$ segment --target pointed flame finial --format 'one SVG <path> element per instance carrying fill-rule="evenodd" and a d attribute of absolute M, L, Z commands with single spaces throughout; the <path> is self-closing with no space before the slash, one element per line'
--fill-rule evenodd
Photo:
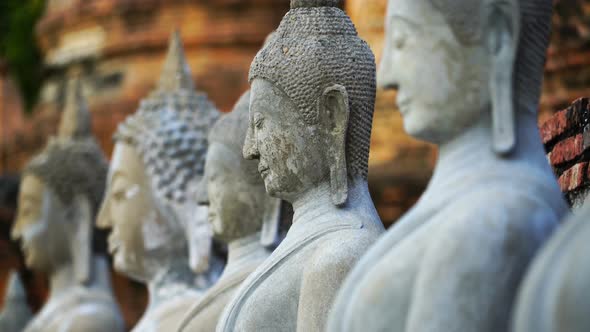
<path fill-rule="evenodd" d="M 91 116 L 83 96 L 82 89 L 82 85 L 79 79 L 76 78 L 69 82 L 67 87 L 65 108 L 62 114 L 58 134 L 58 138 L 73 139 L 77 139 L 87 137 L 92 134 Z"/>
<path fill-rule="evenodd" d="M 168 51 L 161 74 L 157 90 L 162 91 L 193 90 L 194 86 L 190 69 L 186 61 L 181 37 L 179 31 L 177 30 L 172 33 L 170 38 Z"/>

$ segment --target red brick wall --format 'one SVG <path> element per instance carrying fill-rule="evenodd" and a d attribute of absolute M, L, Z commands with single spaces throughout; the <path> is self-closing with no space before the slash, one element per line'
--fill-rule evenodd
<path fill-rule="evenodd" d="M 590 98 L 580 98 L 567 108 L 556 113 L 543 124 L 540 129 L 543 142 L 548 153 L 548 159 L 558 177 L 560 188 L 573 208 L 579 208 L 590 191 L 590 175 L 588 165 L 590 158 Z"/>

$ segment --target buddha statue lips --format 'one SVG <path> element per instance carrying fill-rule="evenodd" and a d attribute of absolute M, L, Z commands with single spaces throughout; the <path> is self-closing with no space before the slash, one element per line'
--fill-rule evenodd
<path fill-rule="evenodd" d="M 548 162 L 538 132 L 536 112 L 538 105 L 549 33 L 552 4 L 551 0 L 498 0 L 484 1 L 464 0 L 393 0 L 389 2 L 386 25 L 386 43 L 379 74 L 380 85 L 398 89 L 405 129 L 412 136 L 439 145 L 439 155 L 432 179 L 421 199 L 366 254 L 353 269 L 340 290 L 331 313 L 327 330 L 331 332 L 370 331 L 507 331 L 518 287 L 532 258 L 568 210 Z"/>
<path fill-rule="evenodd" d="M 374 57 L 367 44 L 359 38 L 353 24 L 343 11 L 337 7 L 338 1 L 310 0 L 291 2 L 291 10 L 286 14 L 277 30 L 255 57 L 250 70 L 251 91 L 248 130 L 243 149 L 244 158 L 260 160 L 259 171 L 263 178 L 266 190 L 270 195 L 292 203 L 294 210 L 293 224 L 286 237 L 270 256 L 244 281 L 226 308 L 217 326 L 217 331 L 322 331 L 336 292 L 348 271 L 383 230 L 367 189 L 368 153 L 375 97 L 375 66 Z"/>

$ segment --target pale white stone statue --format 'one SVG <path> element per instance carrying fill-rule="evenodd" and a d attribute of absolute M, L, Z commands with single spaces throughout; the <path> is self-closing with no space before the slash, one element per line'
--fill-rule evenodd
<path fill-rule="evenodd" d="M 354 264 L 383 231 L 383 226 L 376 212 L 367 187 L 368 156 L 375 97 L 375 67 L 374 56 L 366 43 L 360 39 L 349 17 L 338 6 L 339 0 L 294 0 L 276 32 L 255 58 L 251 67 L 250 125 L 244 147 L 244 157 L 259 160 L 258 170 L 270 195 L 292 203 L 294 210 L 293 223 L 286 237 L 269 258 L 246 279 L 224 312 L 217 328 L 218 332 L 241 331 L 322 331 L 337 290 Z"/>
<path fill-rule="evenodd" d="M 228 261 L 222 275 L 216 284 L 206 292 L 202 298 L 191 310 L 185 319 L 181 331 L 197 331 L 210 332 L 214 331 L 223 310 L 245 278 L 257 268 L 270 254 L 268 247 L 275 242 L 280 211 L 280 200 L 268 196 L 265 190 L 264 184 L 258 173 L 258 162 L 242 159 L 242 149 L 248 126 L 250 93 L 246 92 L 239 100 L 231 113 L 223 116 L 212 128 L 209 137 L 209 147 L 206 160 L 205 170 L 206 190 L 201 200 L 203 204 L 209 204 L 209 220 L 213 227 L 214 236 L 220 241 L 228 245 Z"/>
<path fill-rule="evenodd" d="M 439 145 L 439 155 L 433 178 L 419 202 L 372 247 L 350 274 L 339 293 L 331 314 L 328 331 L 405 331 L 409 332 L 442 331 L 507 331 L 517 289 L 533 256 L 568 210 L 547 161 L 537 128 L 537 110 L 550 27 L 552 0 L 390 0 L 386 24 L 386 45 L 380 70 L 380 85 L 398 89 L 397 98 L 406 131 L 413 136 Z"/>
<path fill-rule="evenodd" d="M 185 60 L 179 33 L 174 33 L 171 38 L 170 45 L 158 86 L 140 105 L 139 110 L 128 118 L 119 126 L 115 135 L 115 147 L 109 171 L 107 190 L 97 223 L 100 227 L 110 228 L 109 249 L 114 257 L 114 266 L 117 271 L 148 285 L 149 299 L 148 307 L 133 331 L 175 331 L 189 309 L 215 281 L 220 270 L 208 265 L 211 234 L 208 224 L 206 208 L 198 208 L 193 196 L 202 177 L 207 146 L 207 135 L 210 127 L 218 117 L 219 113 L 204 94 L 195 92 L 189 68 Z"/>
<path fill-rule="evenodd" d="M 33 315 L 27 301 L 26 293 L 17 271 L 11 271 L 6 288 L 2 310 L 0 313 L 0 331 L 5 332 L 22 332 Z"/>
<path fill-rule="evenodd" d="M 26 327 L 25 332 L 63 332 L 94 331 L 99 332 L 124 331 L 124 324 L 111 290 L 107 258 L 93 252 L 93 246 L 97 244 L 93 236 L 93 227 L 95 216 L 102 198 L 107 170 L 107 164 L 91 132 L 90 114 L 82 98 L 81 87 L 77 82 L 71 82 L 68 88 L 68 96 L 59 131 L 58 137 L 52 138 L 44 150 L 31 161 L 24 170 L 18 201 L 18 215 L 12 230 L 13 239 L 20 240 L 26 263 L 29 268 L 48 275 L 50 280 L 50 290 L 47 302 Z"/>
<path fill-rule="evenodd" d="M 588 244 L 590 240 L 590 201 L 586 200 L 585 206 L 579 210 L 574 215 L 567 219 L 535 259 L 520 289 L 516 308 L 513 317 L 513 332 L 581 332 L 590 331 L 590 298 L 589 294 L 590 286 L 590 259 L 588 255 Z"/>

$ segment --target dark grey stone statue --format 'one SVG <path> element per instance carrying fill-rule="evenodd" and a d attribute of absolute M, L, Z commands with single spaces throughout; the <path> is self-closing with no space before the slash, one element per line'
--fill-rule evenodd
<path fill-rule="evenodd" d="M 205 168 L 205 193 L 201 200 L 203 204 L 207 204 L 209 209 L 209 220 L 212 225 L 214 236 L 220 241 L 228 245 L 228 261 L 222 275 L 216 284 L 207 291 L 191 310 L 180 330 L 194 332 L 198 331 L 209 332 L 214 331 L 223 310 L 241 284 L 270 254 L 268 246 L 274 244 L 277 232 L 277 225 L 279 218 L 280 200 L 267 196 L 263 182 L 258 173 L 258 162 L 242 159 L 242 149 L 248 126 L 248 120 L 250 96 L 249 92 L 241 97 L 231 113 L 224 115 L 212 128 L 209 137 L 209 146 Z"/>
<path fill-rule="evenodd" d="M 568 210 L 545 155 L 537 127 L 537 112 L 549 35 L 552 0 L 390 0 L 386 24 L 386 44 L 380 71 L 380 85 L 397 89 L 397 100 L 406 131 L 414 137 L 439 145 L 439 155 L 434 174 L 426 191 L 417 204 L 382 237 L 358 263 L 345 282 L 332 309 L 328 332 L 364 331 L 471 331 L 486 332 L 507 331 L 518 287 L 533 256 Z"/>
<path fill-rule="evenodd" d="M 348 16 L 337 7 L 339 0 L 294 0 L 276 32 L 258 54 L 252 64 L 250 74 L 251 88 L 249 129 L 244 146 L 244 157 L 259 160 L 258 170 L 270 195 L 292 203 L 294 210 L 293 223 L 285 239 L 264 263 L 246 279 L 222 315 L 216 331 L 323 331 L 336 292 L 350 269 L 384 229 L 368 192 L 367 180 L 369 147 L 375 96 L 375 59 L 367 44 L 361 40 Z"/>

